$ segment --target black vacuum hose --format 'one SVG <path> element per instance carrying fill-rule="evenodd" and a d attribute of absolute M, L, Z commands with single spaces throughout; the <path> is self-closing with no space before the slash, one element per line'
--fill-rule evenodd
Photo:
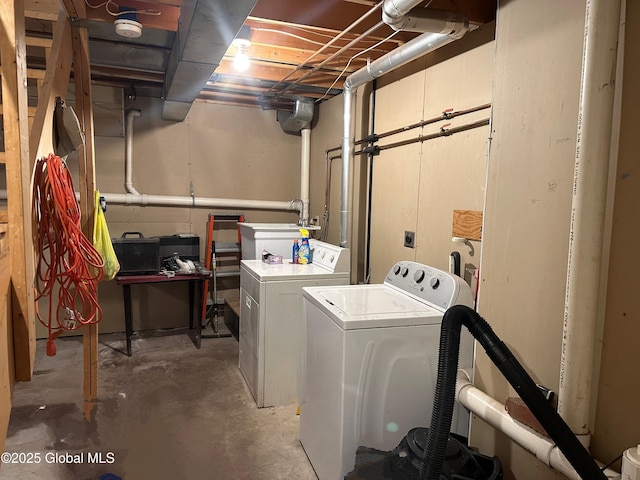
<path fill-rule="evenodd" d="M 458 305 L 450 308 L 446 311 L 442 321 L 438 367 L 438 372 L 432 416 L 420 474 L 420 480 L 439 480 L 442 469 L 447 442 L 450 431 L 454 405 L 461 327 L 466 326 L 473 336 L 482 346 L 487 354 L 523 400 L 583 480 L 607 480 L 606 476 L 600 469 L 584 446 L 579 441 L 568 426 L 547 400 L 518 361 L 482 317 L 469 307 Z"/>

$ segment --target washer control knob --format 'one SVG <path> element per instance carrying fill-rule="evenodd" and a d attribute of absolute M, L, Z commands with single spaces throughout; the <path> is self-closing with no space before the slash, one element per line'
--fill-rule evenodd
<path fill-rule="evenodd" d="M 330 263 L 333 263 L 335 258 L 332 254 L 329 259 Z"/>
<path fill-rule="evenodd" d="M 440 285 L 440 281 L 437 277 L 433 277 L 430 281 L 430 285 L 434 290 L 438 288 Z"/>
<path fill-rule="evenodd" d="M 414 276 L 414 280 L 416 283 L 420 283 L 424 280 L 425 276 L 425 274 L 424 270 L 419 270 L 415 272 Z"/>
<path fill-rule="evenodd" d="M 401 269 L 399 265 L 396 265 L 393 270 L 393 272 L 396 276 L 397 275 L 399 274 Z"/>
<path fill-rule="evenodd" d="M 403 267 L 401 271 L 401 275 L 406 278 L 409 272 L 409 269 L 407 267 Z"/>

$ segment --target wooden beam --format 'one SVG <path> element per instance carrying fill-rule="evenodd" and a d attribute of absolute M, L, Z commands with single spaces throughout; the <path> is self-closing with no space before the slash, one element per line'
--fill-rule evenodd
<path fill-rule="evenodd" d="M 27 106 L 27 114 L 29 117 L 33 117 L 36 115 L 37 107 L 33 107 L 29 106 L 28 108 Z M 0 105 L 0 115 L 3 115 L 4 109 L 3 105 L 1 103 Z"/>
<path fill-rule="evenodd" d="M 80 125 L 85 137 L 85 144 L 78 149 L 79 172 L 79 185 L 82 228 L 89 241 L 93 242 L 93 223 L 95 203 L 95 166 L 94 133 L 91 88 L 91 78 L 89 54 L 89 41 L 87 29 L 73 26 L 72 31 L 73 57 L 76 111 Z M 98 377 L 97 373 L 98 353 L 98 324 L 84 326 L 83 331 L 84 388 L 84 417 L 89 422 L 94 416 L 98 390 Z M 82 18 L 84 12 L 78 12 Z M 84 5 L 76 5 L 79 9 Z"/>
<path fill-rule="evenodd" d="M 12 314 L 16 381 L 27 381 L 31 379 L 35 354 L 35 316 L 33 282 L 34 272 L 31 209 L 31 194 L 30 183 L 27 100 L 26 54 L 24 8 L 23 0 L 0 1 L 0 23 L 3 27 L 0 31 L 0 56 L 3 60 L 2 90 L 5 139 L 5 153 L 8 215 L 9 227 L 8 232 L 11 255 L 12 295 Z"/>
<path fill-rule="evenodd" d="M 55 21 L 58 17 L 58 10 L 60 6 L 59 0 L 25 0 L 24 5 L 24 17 L 45 20 Z"/>
<path fill-rule="evenodd" d="M 42 86 L 39 90 L 36 114 L 30 130 L 30 165 L 32 170 L 36 159 L 55 151 L 52 136 L 54 110 L 57 96 L 65 100 L 70 75 L 72 55 L 71 40 L 71 31 L 65 9 L 60 5 L 57 20 L 53 33 L 53 42 L 47 60 L 47 67 Z"/>
<path fill-rule="evenodd" d="M 45 75 L 45 70 L 40 69 L 28 68 L 26 70 L 26 77 L 32 79 L 43 79 Z M 0 71 L 0 76 L 2 75 L 2 71 Z"/>
<path fill-rule="evenodd" d="M 84 4 L 84 0 L 61 0 L 70 18 L 86 18 L 86 8 Z"/>
<path fill-rule="evenodd" d="M 26 39 L 26 45 L 29 46 L 39 47 L 46 48 L 50 48 L 54 41 L 50 38 L 39 37 L 27 36 Z"/>
<path fill-rule="evenodd" d="M 293 71 L 294 67 L 290 66 L 285 68 L 281 65 L 277 66 L 265 64 L 261 62 L 252 62 L 249 68 L 243 72 L 238 72 L 233 65 L 232 59 L 228 58 L 223 58 L 214 73 L 224 75 L 279 82 L 286 76 Z M 310 84 L 319 87 L 327 87 L 331 86 L 336 78 L 337 73 L 328 73 L 321 71 L 317 71 L 313 77 L 313 83 L 311 77 L 305 79 L 305 84 Z M 286 80 L 286 83 L 292 83 L 300 76 L 306 72 L 306 70 L 301 70 Z M 342 88 L 342 82 L 339 81 L 335 86 L 337 88 Z M 351 71 L 347 70 L 344 75 L 348 75 Z"/>

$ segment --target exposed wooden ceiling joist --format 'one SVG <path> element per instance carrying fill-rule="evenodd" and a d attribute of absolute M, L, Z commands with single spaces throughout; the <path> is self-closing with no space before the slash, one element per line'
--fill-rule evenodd
<path fill-rule="evenodd" d="M 381 23 L 380 0 L 258 0 L 243 24 L 251 29 L 251 45 L 247 52 L 252 64 L 246 73 L 238 73 L 231 63 L 238 50 L 230 44 L 237 28 L 226 28 L 226 51 L 214 60 L 206 60 L 215 68 L 211 81 L 204 86 L 200 98 L 227 104 L 252 105 L 268 108 L 293 107 L 292 96 L 303 95 L 312 98 L 330 98 L 340 92 L 345 77 L 388 52 L 416 37 L 417 33 L 399 32 L 388 38 L 393 33 L 390 27 Z M 92 60 L 92 78 L 95 83 L 116 85 L 158 96 L 166 94 L 171 73 L 169 68 L 172 47 L 186 42 L 178 33 L 180 22 L 186 22 L 199 3 L 208 4 L 205 0 L 113 0 L 107 7 L 104 0 L 23 0 L 30 25 L 27 40 L 33 75 L 44 63 L 36 57 L 51 46 L 51 26 L 57 17 L 60 1 L 72 17 L 84 18 L 90 35 L 95 32 L 92 42 L 95 51 Z M 453 11 L 465 15 L 474 25 L 494 21 L 497 0 L 425 0 L 417 8 Z M 137 16 L 143 27 L 141 38 L 124 38 L 117 36 L 112 25 L 119 6 L 150 12 Z M 360 34 L 375 25 L 376 29 L 371 35 L 356 42 Z M 207 31 L 225 28 L 218 18 Z M 189 90 L 189 74 L 180 78 L 181 85 Z M 141 49 L 149 49 L 150 55 L 141 59 Z M 333 54 L 350 43 L 354 44 L 338 55 Z M 352 32 L 344 33 L 344 28 L 355 24 Z M 357 20 L 367 12 L 372 12 L 362 22 Z M 327 42 L 335 43 L 324 49 Z"/>

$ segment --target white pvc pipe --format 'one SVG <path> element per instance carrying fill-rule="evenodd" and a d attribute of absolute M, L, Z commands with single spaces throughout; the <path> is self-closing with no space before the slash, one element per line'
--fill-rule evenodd
<path fill-rule="evenodd" d="M 289 201 L 270 201 L 258 200 L 194 197 L 152 195 L 142 194 L 101 193 L 102 198 L 103 196 L 108 204 L 123 205 L 157 206 L 172 207 L 222 208 L 242 208 L 258 210 L 272 210 L 297 211 L 299 202 L 297 199 Z M 0 191 L 0 200 L 7 200 L 7 192 L 5 188 Z M 76 192 L 76 198 L 79 199 L 79 192 Z"/>
<path fill-rule="evenodd" d="M 107 203 L 118 205 L 129 205 L 200 208 L 225 208 L 229 209 L 242 208 L 260 210 L 297 211 L 302 208 L 299 200 L 283 201 L 253 200 L 243 199 L 196 197 L 140 194 L 133 186 L 131 179 L 132 165 L 133 118 L 139 116 L 141 112 L 133 110 L 127 114 L 127 128 L 125 160 L 125 188 L 128 193 L 101 193 Z M 0 200 L 7 200 L 6 190 L 0 190 Z M 80 194 L 76 192 L 76 198 Z"/>
<path fill-rule="evenodd" d="M 136 195 L 140 195 L 133 185 L 132 178 L 132 165 L 133 153 L 132 149 L 133 129 L 133 119 L 140 116 L 141 112 L 138 110 L 132 110 L 127 113 L 126 126 L 125 151 L 125 192 Z"/>
<path fill-rule="evenodd" d="M 301 130 L 301 179 L 300 196 L 302 204 L 300 215 L 303 227 L 309 225 L 309 204 L 310 200 L 309 196 L 310 188 L 310 161 L 311 127 L 306 127 Z"/>
<path fill-rule="evenodd" d="M 295 211 L 299 209 L 297 200 L 285 201 L 272 201 L 240 199 L 175 196 L 137 194 L 100 193 L 108 203 L 122 205 L 161 206 L 188 207 L 211 208 L 241 208 L 263 210 L 276 210 Z"/>
<path fill-rule="evenodd" d="M 340 212 L 340 246 L 348 247 L 352 213 L 351 208 L 351 180 L 354 158 L 355 130 L 355 108 L 357 88 L 413 60 L 455 40 L 453 36 L 431 33 L 421 35 L 374 61 L 352 74 L 345 80 L 343 93 L 344 97 L 343 115 L 342 156 L 341 199 Z"/>
<path fill-rule="evenodd" d="M 549 438 L 516 421 L 508 414 L 504 405 L 477 388 L 470 382 L 467 375 L 463 372 L 459 372 L 457 377 L 456 394 L 458 402 L 467 408 L 472 413 L 506 435 L 524 449 L 531 453 L 541 462 L 571 479 L 580 480 L 580 477 L 564 456 L 557 445 Z M 605 475 L 610 478 L 615 479 L 621 476 L 613 470 L 605 470 Z"/>
<path fill-rule="evenodd" d="M 596 331 L 598 323 L 601 272 L 610 152 L 611 148 L 616 66 L 621 0 L 587 0 L 581 86 L 579 108 L 567 275 L 558 411 L 575 434 L 589 435 L 590 416 L 593 386 L 593 374 L 596 363 L 595 354 Z"/>
<path fill-rule="evenodd" d="M 347 86 L 345 81 L 345 87 L 343 91 L 344 100 L 343 111 L 343 125 L 341 179 L 340 225 L 340 236 L 339 243 L 342 248 L 349 248 L 349 231 L 351 227 L 351 188 L 352 166 L 354 156 L 355 136 L 355 121 L 354 119 L 357 87 L 351 88 Z"/>
<path fill-rule="evenodd" d="M 110 193 L 101 193 L 108 203 L 125 205 L 208 208 L 242 208 L 260 210 L 274 210 L 295 211 L 304 210 L 304 206 L 298 200 L 284 201 L 274 201 L 239 199 L 201 197 L 189 196 L 149 195 L 139 193 L 133 184 L 132 178 L 133 150 L 133 119 L 140 116 L 141 112 L 137 110 L 132 110 L 127 113 L 125 147 L 125 190 L 126 194 Z M 306 196 L 308 205 L 309 190 L 308 181 L 308 164 L 307 166 Z"/>

